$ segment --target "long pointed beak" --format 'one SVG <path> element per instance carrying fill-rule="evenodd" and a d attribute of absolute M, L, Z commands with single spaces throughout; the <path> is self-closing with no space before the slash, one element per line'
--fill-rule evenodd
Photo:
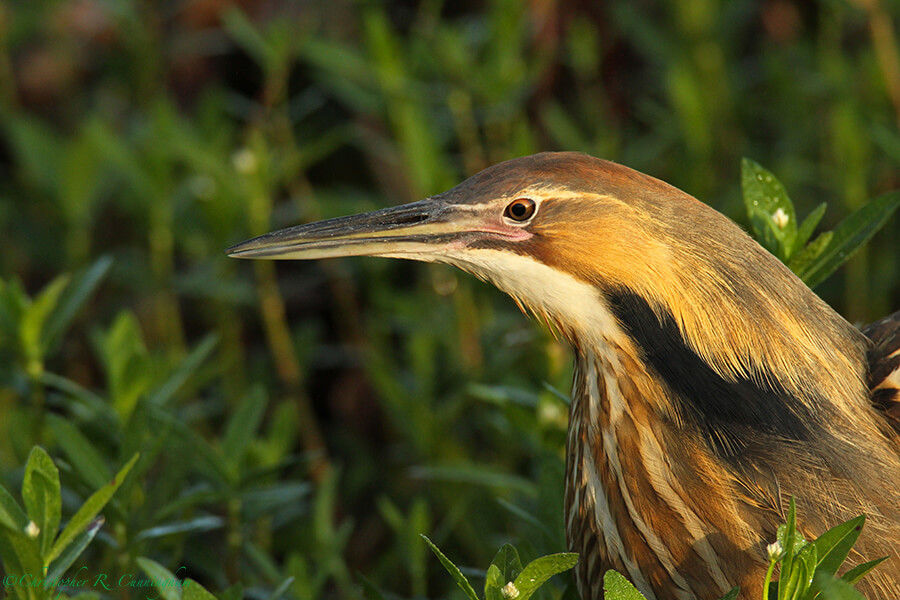
<path fill-rule="evenodd" d="M 437 197 L 408 204 L 355 215 L 326 220 L 275 231 L 238 244 L 226 250 L 228 256 L 240 258 L 295 259 L 314 259 L 353 256 L 384 256 L 433 261 L 432 255 L 465 241 L 467 236 L 480 230 L 477 216 L 470 211 L 461 211 Z"/>

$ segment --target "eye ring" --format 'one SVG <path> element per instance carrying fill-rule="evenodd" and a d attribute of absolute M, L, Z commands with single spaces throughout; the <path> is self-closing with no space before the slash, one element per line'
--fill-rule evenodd
<path fill-rule="evenodd" d="M 514 200 L 507 206 L 504 212 L 504 216 L 516 222 L 524 222 L 529 220 L 534 214 L 536 210 L 536 204 L 534 200 L 526 197 L 522 197 Z"/>

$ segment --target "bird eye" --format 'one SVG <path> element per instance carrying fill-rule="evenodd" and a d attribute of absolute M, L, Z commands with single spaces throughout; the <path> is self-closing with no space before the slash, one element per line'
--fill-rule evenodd
<path fill-rule="evenodd" d="M 536 208 L 536 204 L 531 198 L 519 198 L 508 204 L 503 215 L 515 221 L 523 222 L 526 221 L 532 217 Z"/>

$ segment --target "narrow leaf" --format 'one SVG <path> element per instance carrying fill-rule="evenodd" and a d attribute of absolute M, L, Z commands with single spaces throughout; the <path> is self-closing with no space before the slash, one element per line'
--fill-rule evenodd
<path fill-rule="evenodd" d="M 154 582 L 154 589 L 151 594 L 148 589 L 148 596 L 156 596 L 160 597 L 164 600 L 181 600 L 180 585 L 180 580 L 171 571 L 155 561 L 145 557 L 137 557 L 136 561 L 138 565 Z"/>
<path fill-rule="evenodd" d="M 386 600 L 383 592 L 371 581 L 362 574 L 358 574 L 357 576 L 362 585 L 366 600 Z"/>
<path fill-rule="evenodd" d="M 47 579 L 53 580 L 61 578 L 65 572 L 83 552 L 100 530 L 105 520 L 102 516 L 97 516 L 82 533 L 78 535 L 72 543 L 61 553 L 59 557 L 50 564 L 47 574 Z"/>
<path fill-rule="evenodd" d="M 158 389 L 149 398 L 150 403 L 157 406 L 161 406 L 167 403 L 185 383 L 188 379 L 208 357 L 217 343 L 217 338 L 213 333 L 203 338 L 180 365 Z"/>
<path fill-rule="evenodd" d="M 865 522 L 865 515 L 860 515 L 825 532 L 813 542 L 818 551 L 818 565 L 817 569 L 835 575 L 859 537 Z"/>
<path fill-rule="evenodd" d="M 900 205 L 900 191 L 894 191 L 876 198 L 847 217 L 833 231 L 833 237 L 825 249 L 804 273 L 802 278 L 812 289 L 822 282 L 847 260 L 884 225 L 887 220 Z"/>
<path fill-rule="evenodd" d="M 20 532 L 24 530 L 28 523 L 28 517 L 13 497 L 1 484 L 0 486 L 0 525 L 4 526 L 14 531 Z"/>
<path fill-rule="evenodd" d="M 797 232 L 791 252 L 791 256 L 804 247 L 811 237 L 825 213 L 827 209 L 827 203 L 822 203 L 813 210 L 802 223 L 799 227 Z"/>
<path fill-rule="evenodd" d="M 183 581 L 182 600 L 216 600 L 216 597 L 197 582 L 195 580 L 188 578 Z"/>
<path fill-rule="evenodd" d="M 293 577 L 287 577 L 270 595 L 267 600 L 278 600 L 284 595 L 294 582 L 295 578 Z"/>
<path fill-rule="evenodd" d="M 604 581 L 603 585 L 604 593 L 604 600 L 647 600 L 623 575 L 613 570 L 608 570 L 604 575 Z"/>
<path fill-rule="evenodd" d="M 819 258 L 831 242 L 833 236 L 833 232 L 824 232 L 818 236 L 815 240 L 800 250 L 788 261 L 787 266 L 799 277 L 803 279 L 811 267 L 814 261 Z"/>
<path fill-rule="evenodd" d="M 786 523 L 778 527 L 776 537 L 781 546 L 784 550 L 784 555 L 780 562 L 780 575 L 778 590 L 778 600 L 785 600 L 788 587 L 789 575 L 793 572 L 792 563 L 794 556 L 794 541 L 796 530 L 796 505 L 792 495 L 789 501 L 789 508 Z"/>
<path fill-rule="evenodd" d="M 57 539 L 46 559 L 47 562 L 51 562 L 58 557 L 93 520 L 112 497 L 139 458 L 139 454 L 135 454 L 107 485 L 101 488 L 89 497 L 70 520 Z"/>
<path fill-rule="evenodd" d="M 77 472 L 93 490 L 103 486 L 112 477 L 107 465 L 101 454 L 95 449 L 93 445 L 72 422 L 56 415 L 49 415 L 49 422 L 57 441 Z"/>
<path fill-rule="evenodd" d="M 10 575 L 20 576 L 27 574 L 36 574 L 41 573 L 43 567 L 37 540 L 19 532 L 8 531 L 0 533 L 0 554 L 5 572 Z M 34 588 L 27 586 L 23 589 L 19 586 L 13 586 L 19 596 L 36 599 L 40 597 Z"/>
<path fill-rule="evenodd" d="M 518 600 L 527 600 L 544 583 L 554 575 L 570 569 L 576 565 L 580 556 L 576 553 L 560 553 L 543 556 L 527 564 L 514 582 L 519 592 Z"/>
<path fill-rule="evenodd" d="M 20 335 L 23 350 L 29 359 L 43 359 L 45 347 L 42 342 L 44 338 L 43 334 L 48 318 L 57 305 L 60 295 L 68 283 L 68 275 L 61 275 L 47 285 L 43 289 L 24 313 L 21 324 Z"/>
<path fill-rule="evenodd" d="M 36 535 L 30 535 L 38 538 L 42 556 L 47 554 L 58 530 L 61 517 L 61 495 L 58 469 L 48 454 L 39 446 L 35 446 L 30 453 L 25 469 L 22 491 L 23 499 L 28 517 L 36 529 Z M 33 527 L 30 523 L 27 527 Z"/>
<path fill-rule="evenodd" d="M 854 584 L 860 580 L 873 569 L 881 563 L 890 557 L 885 556 L 880 558 L 865 562 L 851 569 L 842 575 L 841 578 L 849 583 Z"/>
<path fill-rule="evenodd" d="M 202 516 L 187 520 L 171 522 L 141 530 L 134 538 L 134 542 L 138 542 L 182 533 L 195 532 L 205 532 L 223 527 L 225 522 L 221 517 L 215 516 Z"/>
<path fill-rule="evenodd" d="M 222 12 L 221 17 L 226 30 L 231 37 L 256 61 L 259 66 L 264 68 L 269 67 L 274 52 L 269 43 L 264 36 L 254 25 L 241 10 L 236 7 L 232 7 Z"/>
<path fill-rule="evenodd" d="M 479 600 L 478 596 L 466 577 L 462 573 L 456 565 L 446 557 L 428 537 L 423 534 L 420 534 L 447 571 L 453 577 L 457 584 L 463 591 L 467 595 L 470 600 Z"/>
<path fill-rule="evenodd" d="M 48 319 L 46 326 L 43 331 L 42 344 L 44 348 L 50 348 L 54 346 L 77 314 L 106 275 L 113 262 L 111 256 L 102 256 L 97 260 L 84 272 L 76 276 L 66 288 L 61 297 L 58 306 Z"/>
<path fill-rule="evenodd" d="M 256 435 L 267 405 L 267 400 L 262 386 L 254 386 L 246 396 L 228 422 L 222 443 L 222 448 L 226 459 L 234 466 L 238 466 L 248 447 Z"/>

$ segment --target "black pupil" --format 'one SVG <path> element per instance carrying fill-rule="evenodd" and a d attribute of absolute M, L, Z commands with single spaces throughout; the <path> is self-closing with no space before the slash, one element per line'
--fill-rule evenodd
<path fill-rule="evenodd" d="M 507 209 L 507 216 L 518 221 L 523 221 L 531 217 L 534 211 L 534 202 L 529 199 L 519 199 L 510 204 Z"/>

